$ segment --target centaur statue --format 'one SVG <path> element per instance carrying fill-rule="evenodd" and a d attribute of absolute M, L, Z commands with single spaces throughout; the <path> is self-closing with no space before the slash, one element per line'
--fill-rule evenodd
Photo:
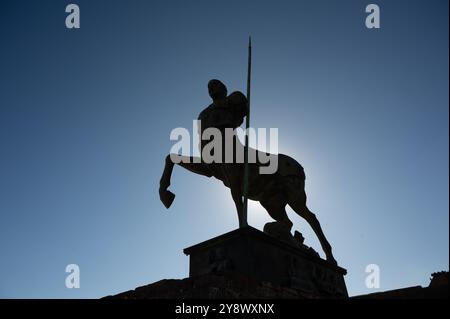
<path fill-rule="evenodd" d="M 264 231 L 270 234 L 275 234 L 282 239 L 292 238 L 291 231 L 293 225 L 286 213 L 285 206 L 289 205 L 296 213 L 307 221 L 317 236 L 328 261 L 336 263 L 333 257 L 331 247 L 322 230 L 319 222 L 314 213 L 309 210 L 306 204 L 307 197 L 305 191 L 305 175 L 303 167 L 294 159 L 284 154 L 270 155 L 277 156 L 278 165 L 275 174 L 261 174 L 260 168 L 267 164 L 260 161 L 261 156 L 256 156 L 256 162 L 248 164 L 248 174 L 247 195 L 249 199 L 259 202 L 276 222 L 265 224 Z M 202 159 L 174 154 L 170 154 L 166 157 L 164 171 L 161 178 L 159 192 L 161 200 L 166 208 L 170 207 L 175 197 L 168 189 L 170 185 L 172 172 L 175 164 L 197 174 L 209 177 L 213 176 L 223 182 L 225 186 L 229 188 L 236 207 L 240 228 L 248 225 L 243 213 L 244 171 L 244 163 L 235 161 L 226 164 L 226 161 L 207 163 Z M 200 138 L 204 130 L 213 127 L 224 133 L 225 129 L 230 128 L 235 129 L 241 125 L 244 117 L 248 114 L 248 106 L 246 97 L 240 92 L 234 92 L 227 96 L 227 87 L 220 80 L 211 80 L 208 84 L 209 94 L 213 101 L 209 106 L 200 113 L 201 127 Z M 234 146 L 239 143 L 239 139 L 235 136 L 232 141 Z M 200 154 L 206 145 L 201 138 Z M 259 154 L 257 150 L 251 150 Z"/>

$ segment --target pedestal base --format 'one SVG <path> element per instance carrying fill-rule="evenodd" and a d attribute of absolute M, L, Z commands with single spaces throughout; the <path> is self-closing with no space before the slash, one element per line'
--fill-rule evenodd
<path fill-rule="evenodd" d="M 322 259 L 313 252 L 300 245 L 296 246 L 279 240 L 251 227 L 245 227 L 222 235 L 185 249 L 184 253 L 190 256 L 190 265 L 189 276 L 193 277 L 219 273 L 244 275 L 259 281 L 273 283 L 285 287 L 295 289 L 320 298 L 344 298 L 348 297 L 344 279 L 346 270 Z"/>

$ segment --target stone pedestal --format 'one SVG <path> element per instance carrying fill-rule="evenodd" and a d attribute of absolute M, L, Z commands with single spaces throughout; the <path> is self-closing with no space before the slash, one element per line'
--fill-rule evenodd
<path fill-rule="evenodd" d="M 190 264 L 189 277 L 194 277 L 211 274 L 237 274 L 246 276 L 262 282 L 266 282 L 301 291 L 319 298 L 346 298 L 348 295 L 344 279 L 345 269 L 321 259 L 315 252 L 303 245 L 283 242 L 258 230 L 251 227 L 244 227 L 184 249 L 184 253 L 190 257 Z"/>

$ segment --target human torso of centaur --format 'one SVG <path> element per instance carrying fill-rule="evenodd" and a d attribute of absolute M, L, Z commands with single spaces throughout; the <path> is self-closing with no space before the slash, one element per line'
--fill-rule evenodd
<path fill-rule="evenodd" d="M 200 145 L 200 151 L 202 151 L 205 145 L 211 141 L 202 139 L 203 133 L 207 128 L 216 128 L 221 132 L 222 146 L 225 147 L 225 130 L 228 128 L 234 129 L 240 126 L 248 112 L 247 98 L 241 92 L 235 91 L 225 98 L 216 100 L 202 111 L 198 116 L 198 120 L 201 121 L 199 125 Z M 220 165 L 214 164 L 210 166 L 214 176 L 224 181 L 225 184 L 228 184 L 229 175 L 234 173 L 230 170 L 234 170 L 230 167 L 235 165 Z M 222 150 L 224 153 L 224 148 Z"/>
<path fill-rule="evenodd" d="M 230 128 L 234 129 L 240 126 L 243 122 L 244 117 L 248 114 L 248 106 L 246 97 L 240 92 L 234 92 L 224 99 L 216 101 L 204 109 L 200 114 L 198 118 L 201 122 L 200 137 L 207 128 L 213 127 L 219 129 L 222 134 L 222 145 L 224 145 L 225 129 Z M 265 193 L 265 189 L 270 189 L 269 193 L 283 184 L 278 182 L 279 179 L 287 176 L 291 176 L 295 182 L 296 177 L 300 177 L 300 182 L 304 183 L 304 171 L 300 164 L 293 159 L 282 154 L 278 154 L 278 167 L 275 175 L 259 174 L 259 164 L 249 164 L 249 174 L 250 178 L 249 185 L 249 198 L 256 200 L 259 198 L 267 198 L 271 195 Z M 221 180 L 227 187 L 243 175 L 243 165 L 227 164 L 217 164 L 213 163 L 208 165 L 212 175 Z M 201 143 L 201 150 L 209 141 L 200 139 Z M 235 144 L 237 138 L 235 138 L 233 148 L 235 150 Z M 281 188 L 278 192 L 284 192 Z"/>

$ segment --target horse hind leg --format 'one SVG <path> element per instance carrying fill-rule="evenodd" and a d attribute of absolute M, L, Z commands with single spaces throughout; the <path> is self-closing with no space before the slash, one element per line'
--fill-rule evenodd
<path fill-rule="evenodd" d="M 325 236 L 322 229 L 320 224 L 314 213 L 310 211 L 306 204 L 306 194 L 303 189 L 300 192 L 298 189 L 294 191 L 295 195 L 291 198 L 289 202 L 289 206 L 300 216 L 306 220 L 313 230 L 318 238 L 327 260 L 335 264 L 337 264 L 333 256 L 331 246 Z"/>
<path fill-rule="evenodd" d="M 285 208 L 286 204 L 284 204 L 280 201 L 270 202 L 264 201 L 260 203 L 266 210 L 271 217 L 276 221 L 265 224 L 264 228 L 264 232 L 272 236 L 285 241 L 292 242 L 293 238 L 291 234 L 291 231 L 293 224 L 289 219 L 286 212 Z"/>

